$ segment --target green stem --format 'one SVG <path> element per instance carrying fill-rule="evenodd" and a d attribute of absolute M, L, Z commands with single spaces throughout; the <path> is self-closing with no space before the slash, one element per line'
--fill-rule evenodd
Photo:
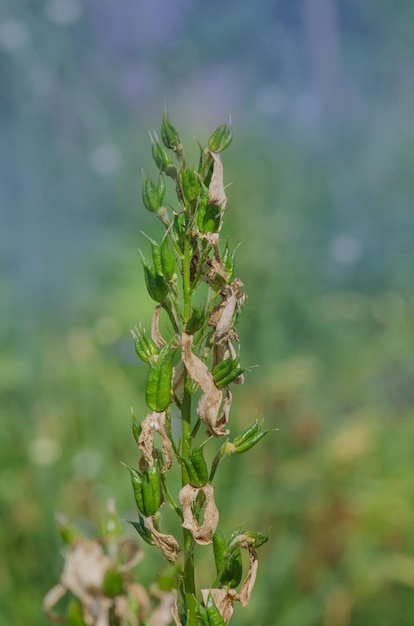
<path fill-rule="evenodd" d="M 191 314 L 191 292 L 190 273 L 191 255 L 189 235 L 188 233 L 185 238 L 184 247 L 183 272 L 183 286 L 184 308 L 184 320 L 185 324 L 190 318 Z"/>
<path fill-rule="evenodd" d="M 195 596 L 194 546 L 193 536 L 189 530 L 183 528 L 184 552 L 184 574 L 183 578 L 184 588 L 185 604 L 187 615 L 187 619 L 186 626 L 197 626 L 197 620 Z M 186 374 L 184 386 L 184 394 L 182 406 L 182 447 L 181 451 L 184 458 L 188 458 L 191 450 L 191 411 L 192 389 L 191 378 Z M 183 310 L 184 324 L 190 319 L 191 313 L 191 295 L 190 272 L 191 257 L 189 228 L 187 222 L 187 231 L 184 243 L 183 274 Z M 185 486 L 187 480 L 183 465 L 182 478 L 182 486 Z"/>
<path fill-rule="evenodd" d="M 183 529 L 184 547 L 184 574 L 183 581 L 184 585 L 185 605 L 187 613 L 187 626 L 197 626 L 197 621 L 195 595 L 194 551 L 194 541 L 191 533 L 188 529 Z M 182 457 L 188 457 L 191 449 L 191 401 L 192 397 L 191 380 L 187 374 L 184 389 L 184 396 L 182 406 Z M 183 465 L 182 480 L 183 487 L 187 482 Z"/>

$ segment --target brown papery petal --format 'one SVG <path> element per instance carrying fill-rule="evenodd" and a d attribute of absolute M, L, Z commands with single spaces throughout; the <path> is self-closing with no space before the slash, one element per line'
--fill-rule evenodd
<path fill-rule="evenodd" d="M 232 616 L 233 612 L 233 603 L 236 598 L 237 600 L 237 592 L 233 589 L 224 589 L 215 588 L 211 589 L 202 589 L 201 591 L 203 599 L 205 606 L 207 603 L 209 594 L 211 594 L 212 598 L 222 617 L 226 624 L 228 624 Z"/>
<path fill-rule="evenodd" d="M 203 392 L 207 393 L 211 391 L 212 387 L 215 387 L 212 375 L 205 363 L 192 352 L 192 348 L 193 336 L 183 332 L 181 341 L 182 349 L 182 357 L 186 368 L 192 380 L 201 388 Z"/>
<path fill-rule="evenodd" d="M 177 599 L 175 599 L 175 601 L 172 607 L 171 608 L 171 614 L 173 618 L 175 626 L 182 626 L 181 620 L 179 619 L 178 608 Z"/>
<path fill-rule="evenodd" d="M 163 452 L 165 459 L 165 465 L 162 469 L 163 473 L 172 467 L 172 444 L 166 433 L 165 427 L 166 411 L 161 412 L 153 412 L 148 415 L 142 423 L 142 430 L 138 441 L 138 445 L 147 466 L 152 466 L 154 462 L 153 452 L 154 450 L 154 432 L 158 433 L 161 439 Z"/>
<path fill-rule="evenodd" d="M 223 301 L 220 305 L 219 310 L 221 314 L 216 324 L 215 342 L 219 343 L 228 339 L 230 332 L 234 314 L 238 300 L 241 296 L 241 288 L 244 284 L 239 279 L 235 279 L 230 285 L 226 286 L 223 295 Z"/>
<path fill-rule="evenodd" d="M 181 359 L 173 369 L 172 386 L 172 391 L 179 401 L 182 402 L 184 395 L 185 369 L 184 363 Z"/>
<path fill-rule="evenodd" d="M 144 520 L 145 525 L 148 529 L 153 534 L 156 541 L 166 559 L 170 561 L 176 561 L 180 548 L 178 543 L 172 535 L 164 534 L 157 530 L 154 525 L 153 517 L 145 517 Z"/>
<path fill-rule="evenodd" d="M 179 493 L 179 500 L 183 510 L 183 527 L 191 531 L 195 541 L 201 545 L 207 545 L 212 543 L 212 537 L 217 527 L 219 518 L 219 513 L 214 500 L 214 489 L 212 485 L 208 484 L 198 488 L 192 486 L 188 484 L 183 487 Z M 200 492 L 203 492 L 205 496 L 205 506 L 202 526 L 199 525 L 192 511 L 192 506 Z"/>
<path fill-rule="evenodd" d="M 161 601 L 159 605 L 155 608 L 147 622 L 149 626 L 168 626 L 171 622 L 172 611 L 175 601 L 175 596 L 171 593 L 163 593 L 159 595 Z"/>
<path fill-rule="evenodd" d="M 159 330 L 159 321 L 161 309 L 161 305 L 157 305 L 154 310 L 151 328 L 151 337 L 156 346 L 160 349 L 167 343 L 162 336 Z"/>
<path fill-rule="evenodd" d="M 240 591 L 238 598 L 240 602 L 243 607 L 247 605 L 250 599 L 251 594 L 255 583 L 257 573 L 258 565 L 258 559 L 257 554 L 255 550 L 249 547 L 249 569 L 247 574 L 241 586 Z"/>
<path fill-rule="evenodd" d="M 220 206 L 223 213 L 226 206 L 227 198 L 224 190 L 223 173 L 223 167 L 220 155 L 211 151 L 210 154 L 214 161 L 213 172 L 211 180 L 209 186 L 209 203 L 211 204 Z"/>
<path fill-rule="evenodd" d="M 228 431 L 224 427 L 227 423 L 230 406 L 226 397 L 224 408 L 222 413 L 219 418 L 219 413 L 223 395 L 222 391 L 215 386 L 212 375 L 208 368 L 192 351 L 192 346 L 193 336 L 183 333 L 182 338 L 182 357 L 187 370 L 192 380 L 199 385 L 204 393 L 200 398 L 197 407 L 197 413 L 204 424 L 209 435 L 220 436 L 228 434 Z"/>

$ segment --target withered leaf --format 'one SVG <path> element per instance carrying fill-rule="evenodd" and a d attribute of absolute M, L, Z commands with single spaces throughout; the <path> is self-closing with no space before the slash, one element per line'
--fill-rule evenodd
<path fill-rule="evenodd" d="M 160 436 L 162 444 L 162 448 L 165 460 L 165 464 L 162 470 L 164 472 L 171 468 L 172 464 L 172 445 L 165 429 L 166 411 L 161 412 L 153 412 L 147 415 L 142 424 L 142 430 L 138 442 L 139 447 L 146 465 L 148 466 L 152 466 L 154 462 L 153 451 L 154 453 L 154 433 L 156 432 Z"/>
<path fill-rule="evenodd" d="M 198 488 L 187 484 L 179 491 L 179 500 L 183 510 L 183 527 L 191 531 L 195 541 L 202 545 L 207 545 L 212 543 L 212 537 L 217 527 L 219 518 L 219 513 L 214 500 L 214 488 L 210 483 Z M 200 526 L 195 517 L 193 512 L 192 507 L 197 497 L 200 492 L 203 492 L 205 497 L 205 506 L 203 518 L 203 522 Z"/>
<path fill-rule="evenodd" d="M 153 535 L 155 540 L 162 552 L 166 559 L 170 561 L 176 561 L 180 548 L 178 543 L 176 539 L 171 535 L 165 534 L 156 529 L 154 523 L 153 517 L 145 517 L 144 520 L 145 525 L 147 528 Z"/>

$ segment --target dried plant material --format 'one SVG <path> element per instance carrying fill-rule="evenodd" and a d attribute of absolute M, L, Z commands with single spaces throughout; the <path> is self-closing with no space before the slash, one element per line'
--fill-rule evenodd
<path fill-rule="evenodd" d="M 86 626 L 109 626 L 109 611 L 114 601 L 103 594 L 103 587 L 105 575 L 113 566 L 111 559 L 104 553 L 102 545 L 96 541 L 79 541 L 72 550 L 66 556 L 64 567 L 59 584 L 52 589 L 44 598 L 44 610 L 48 618 L 56 622 L 61 621 L 61 617 L 53 611 L 53 606 L 69 591 L 82 603 L 83 617 Z"/>
<path fill-rule="evenodd" d="M 201 591 L 204 603 L 206 605 L 210 594 L 225 623 L 228 624 L 232 616 L 234 610 L 233 605 L 234 601 L 237 600 L 238 595 L 236 590 L 232 589 L 212 588 L 214 589 L 202 589 Z"/>
<path fill-rule="evenodd" d="M 186 368 L 192 380 L 201 388 L 204 393 L 210 392 L 213 384 L 214 387 L 213 377 L 206 364 L 192 352 L 192 348 L 193 336 L 183 332 L 181 341 L 182 349 L 182 357 Z"/>
<path fill-rule="evenodd" d="M 181 619 L 180 621 L 178 610 L 178 605 L 176 597 L 175 600 L 171 608 L 171 614 L 173 618 L 175 626 L 182 626 Z"/>
<path fill-rule="evenodd" d="M 212 543 L 212 537 L 217 527 L 219 518 L 219 513 L 214 500 L 214 490 L 213 486 L 209 484 L 197 488 L 188 484 L 183 487 L 179 493 L 179 500 L 183 510 L 183 527 L 191 531 L 195 541 L 203 546 Z M 200 526 L 193 512 L 193 505 L 201 491 L 205 497 L 205 506 L 202 525 Z"/>
<path fill-rule="evenodd" d="M 227 427 L 232 403 L 232 394 L 229 388 L 227 387 L 222 409 L 220 414 L 219 414 L 214 422 L 212 420 L 207 426 L 206 432 L 210 436 L 216 436 L 214 437 L 226 436 L 230 432 Z"/>
<path fill-rule="evenodd" d="M 185 333 L 182 334 L 182 357 L 186 368 L 192 380 L 199 385 L 204 393 L 199 400 L 197 408 L 197 413 L 204 424 L 209 435 L 220 436 L 228 434 L 228 430 L 222 427 L 227 423 L 228 415 L 228 411 L 226 405 L 222 415 L 219 416 L 220 407 L 222 402 L 223 395 L 221 390 L 217 388 L 214 383 L 212 375 L 205 363 L 192 352 L 192 346 L 193 336 Z"/>
<path fill-rule="evenodd" d="M 172 391 L 174 395 L 178 400 L 180 402 L 182 402 L 184 395 L 184 391 L 185 373 L 186 371 L 184 363 L 181 359 L 173 369 L 172 386 Z"/>
<path fill-rule="evenodd" d="M 168 626 L 171 622 L 172 610 L 175 603 L 175 595 L 172 593 L 157 593 L 157 595 L 160 599 L 160 604 L 152 611 L 151 615 L 147 621 L 148 626 Z"/>
<path fill-rule="evenodd" d="M 238 599 L 243 607 L 247 605 L 250 599 L 251 594 L 255 583 L 257 573 L 258 565 L 258 559 L 256 551 L 249 546 L 249 569 L 245 579 L 244 580 L 241 585 L 239 594 Z"/>
<path fill-rule="evenodd" d="M 65 587 L 61 584 L 57 584 L 46 594 L 43 600 L 43 610 L 47 618 L 51 621 L 55 623 L 62 623 L 67 621 L 65 617 L 53 611 L 53 608 L 66 593 L 67 591 Z"/>
<path fill-rule="evenodd" d="M 153 517 L 145 517 L 144 521 L 146 528 L 152 533 L 157 544 L 161 550 L 166 559 L 173 562 L 177 560 L 178 552 L 179 554 L 180 549 L 179 545 L 176 539 L 171 535 L 162 533 L 155 528 Z"/>
<path fill-rule="evenodd" d="M 144 554 L 142 549 L 136 541 L 130 537 L 125 537 L 119 540 L 117 548 L 119 558 L 120 554 L 126 558 L 125 562 L 118 565 L 118 571 L 122 573 L 126 572 L 130 570 L 136 566 L 143 558 Z"/>
<path fill-rule="evenodd" d="M 152 467 L 154 463 L 154 433 L 156 432 L 160 436 L 162 444 L 162 448 L 165 460 L 165 464 L 161 471 L 165 472 L 172 467 L 172 445 L 165 429 L 166 411 L 162 412 L 153 412 L 147 415 L 142 424 L 142 430 L 138 442 L 139 447 L 146 466 Z"/>
<path fill-rule="evenodd" d="M 223 299 L 219 306 L 213 311 L 210 317 L 209 324 L 216 327 L 215 340 L 217 344 L 228 340 L 231 330 L 231 326 L 233 321 L 233 317 L 238 303 L 244 296 L 241 291 L 243 284 L 240 279 L 236 279 L 229 285 L 225 285 L 221 291 Z"/>
<path fill-rule="evenodd" d="M 227 280 L 227 272 L 224 266 L 222 261 L 221 256 L 219 249 L 219 233 L 206 233 L 204 237 L 213 247 L 214 251 L 213 259 L 212 257 L 211 262 L 211 266 L 215 273 L 221 276 L 225 280 Z M 209 278 L 214 279 L 214 274 Z"/>
<path fill-rule="evenodd" d="M 161 306 L 157 305 L 154 310 L 152 321 L 151 330 L 151 337 L 157 348 L 161 349 L 166 343 L 160 332 L 159 327 L 159 321 L 161 310 Z"/>
<path fill-rule="evenodd" d="M 151 604 L 150 598 L 144 587 L 137 583 L 132 583 L 127 586 L 127 595 L 122 595 L 114 597 L 114 614 L 119 620 L 121 624 L 128 624 L 128 626 L 139 626 L 146 619 L 150 612 Z M 139 608 L 138 615 L 134 605 L 137 604 Z M 132 597 L 136 601 L 132 604 L 131 602 Z"/>
<path fill-rule="evenodd" d="M 223 175 L 223 167 L 220 155 L 213 152 L 208 152 L 214 161 L 213 172 L 211 180 L 208 188 L 209 194 L 209 203 L 215 205 L 220 206 L 223 214 L 226 206 L 227 198 L 224 190 Z"/>

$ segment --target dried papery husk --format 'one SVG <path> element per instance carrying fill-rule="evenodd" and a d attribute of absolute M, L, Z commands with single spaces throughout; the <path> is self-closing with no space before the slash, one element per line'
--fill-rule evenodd
<path fill-rule="evenodd" d="M 257 574 L 258 564 L 258 559 L 257 552 L 253 548 L 249 547 L 249 569 L 247 574 L 241 585 L 239 594 L 238 599 L 243 607 L 247 605 L 250 599 L 251 595 L 255 582 Z"/>
<path fill-rule="evenodd" d="M 193 335 L 183 332 L 181 341 L 182 351 L 182 358 L 186 368 L 192 380 L 201 388 L 204 393 L 207 393 L 211 391 L 212 386 L 215 387 L 212 375 L 207 366 L 203 361 L 192 352 Z"/>
<path fill-rule="evenodd" d="M 197 407 L 197 413 L 204 424 L 209 435 L 220 436 L 228 434 L 228 430 L 223 428 L 223 424 L 227 424 L 228 411 L 224 410 L 225 415 L 219 416 L 220 408 L 222 403 L 223 393 L 215 384 L 211 373 L 205 363 L 192 352 L 192 346 L 193 336 L 183 332 L 182 339 L 182 357 L 186 368 L 192 380 L 201 387 L 203 393 L 199 400 Z"/>
<path fill-rule="evenodd" d="M 211 280 L 215 279 L 215 274 L 219 275 L 225 280 L 227 280 L 227 271 L 224 266 L 222 261 L 221 256 L 219 249 L 219 233 L 207 233 L 202 237 L 205 239 L 213 246 L 214 252 L 213 258 L 210 260 L 212 271 L 210 271 L 208 275 Z"/>
<path fill-rule="evenodd" d="M 184 395 L 184 391 L 185 375 L 186 369 L 183 361 L 181 359 L 173 369 L 172 386 L 172 391 L 174 396 L 178 399 L 178 401 L 182 402 Z"/>
<path fill-rule="evenodd" d="M 215 337 L 215 341 L 217 344 L 228 341 L 231 331 L 231 326 L 238 301 L 245 297 L 245 296 L 241 291 L 243 284 L 241 280 L 237 278 L 229 285 L 225 285 L 222 290 L 221 293 L 223 299 L 219 306 L 213 310 L 208 323 L 216 328 Z"/>
<path fill-rule="evenodd" d="M 241 544 L 241 547 L 247 547 L 249 554 L 249 567 L 248 572 L 240 587 L 239 593 L 234 589 L 213 588 L 213 589 L 201 589 L 204 604 L 207 604 L 210 593 L 222 617 L 226 624 L 228 624 L 233 614 L 233 605 L 235 601 L 239 601 L 244 608 L 249 602 L 256 578 L 258 566 L 258 559 L 256 551 L 249 546 Z"/>
<path fill-rule="evenodd" d="M 211 594 L 213 600 L 222 617 L 226 624 L 228 624 L 234 611 L 233 604 L 238 595 L 236 590 L 232 589 L 212 588 L 214 589 L 202 589 L 201 592 L 205 606 L 207 604 L 209 595 Z"/>
<path fill-rule="evenodd" d="M 179 493 L 179 500 L 183 510 L 183 521 L 182 526 L 191 532 L 195 541 L 201 545 L 208 545 L 212 543 L 212 537 L 217 527 L 219 519 L 219 513 L 214 498 L 214 488 L 210 483 L 198 488 L 188 484 L 183 487 Z M 200 526 L 193 512 L 192 507 L 201 491 L 205 497 L 205 505 L 203 517 L 203 522 Z"/>
<path fill-rule="evenodd" d="M 138 442 L 139 447 L 146 466 L 152 466 L 154 463 L 154 433 L 156 432 L 160 436 L 162 444 L 162 448 L 165 460 L 165 464 L 162 468 L 163 473 L 172 467 L 172 445 L 165 429 L 166 411 L 162 412 L 153 412 L 147 415 L 142 424 L 142 430 Z"/>
<path fill-rule="evenodd" d="M 148 626 L 168 626 L 171 622 L 172 611 L 175 601 L 175 595 L 172 593 L 166 593 L 159 592 L 155 595 L 160 599 L 160 604 L 153 610 L 150 616 L 147 621 Z"/>
<path fill-rule="evenodd" d="M 118 567 L 118 571 L 122 573 L 127 572 L 138 564 L 143 558 L 144 554 L 142 549 L 136 541 L 130 537 L 125 537 L 120 539 L 118 543 L 118 555 L 122 555 L 126 557 L 125 563 L 121 563 Z"/>
<path fill-rule="evenodd" d="M 201 397 L 197 408 L 197 413 L 206 425 L 206 433 L 210 436 L 219 437 L 228 435 L 230 431 L 227 427 L 232 401 L 232 395 L 230 389 L 227 387 L 225 391 L 226 394 L 224 400 L 222 409 L 220 413 L 215 413 L 215 417 L 213 420 L 213 413 L 212 409 L 209 416 L 208 411 L 213 408 L 204 403 L 201 407 L 202 411 L 207 411 L 207 417 L 210 419 L 203 419 L 202 414 L 200 411 L 200 404 L 204 397 L 204 396 Z"/>
<path fill-rule="evenodd" d="M 53 611 L 53 608 L 59 601 L 67 593 L 67 589 L 60 583 L 49 590 L 45 596 L 43 600 L 43 610 L 47 618 L 51 621 L 55 623 L 62 623 L 67 621 L 65 617 Z"/>
<path fill-rule="evenodd" d="M 152 321 L 151 330 L 151 337 L 156 346 L 160 349 L 167 343 L 162 336 L 159 329 L 159 322 L 161 310 L 161 306 L 157 305 L 154 310 Z"/>
<path fill-rule="evenodd" d="M 223 214 L 227 203 L 227 199 L 224 188 L 223 175 L 223 167 L 220 155 L 213 152 L 209 152 L 214 162 L 212 175 L 208 190 L 209 192 L 209 203 L 215 205 L 220 206 Z"/>
<path fill-rule="evenodd" d="M 147 529 L 152 533 L 157 544 L 161 550 L 166 559 L 172 562 L 176 561 L 180 548 L 178 543 L 176 539 L 171 535 L 162 533 L 157 529 L 155 528 L 153 516 L 144 518 L 144 522 Z"/>
<path fill-rule="evenodd" d="M 83 617 L 86 626 L 109 626 L 109 611 L 113 603 L 111 599 L 103 595 L 102 589 L 106 572 L 112 568 L 112 560 L 104 553 L 103 548 L 97 541 L 79 541 L 70 552 L 66 555 L 64 568 L 61 576 L 60 583 L 49 591 L 44 600 L 44 610 L 49 619 L 56 622 L 62 621 L 60 616 L 54 612 L 53 608 L 68 590 L 82 603 Z"/>
<path fill-rule="evenodd" d="M 182 624 L 180 618 L 179 619 L 178 604 L 176 597 L 175 600 L 171 608 L 171 614 L 173 618 L 175 626 L 182 626 Z"/>

